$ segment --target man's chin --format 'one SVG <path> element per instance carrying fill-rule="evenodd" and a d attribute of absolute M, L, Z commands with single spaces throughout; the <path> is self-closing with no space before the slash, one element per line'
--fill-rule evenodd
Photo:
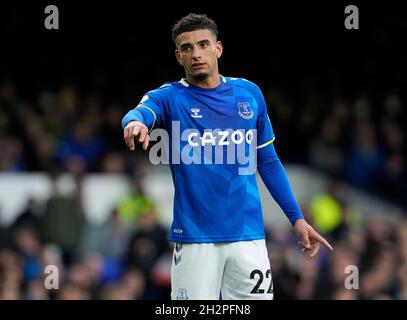
<path fill-rule="evenodd" d="M 206 72 L 198 72 L 200 73 L 193 74 L 192 77 L 196 82 L 200 82 L 204 81 L 208 78 L 209 74 Z"/>

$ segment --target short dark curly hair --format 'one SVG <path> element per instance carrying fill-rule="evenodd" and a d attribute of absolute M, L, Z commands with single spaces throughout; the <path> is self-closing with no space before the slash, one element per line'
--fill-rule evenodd
<path fill-rule="evenodd" d="M 217 39 L 218 34 L 218 30 L 216 22 L 205 14 L 198 14 L 190 13 L 177 21 L 174 25 L 172 29 L 172 38 L 175 44 L 176 39 L 181 33 L 188 32 L 197 30 L 206 29 L 211 30 Z"/>

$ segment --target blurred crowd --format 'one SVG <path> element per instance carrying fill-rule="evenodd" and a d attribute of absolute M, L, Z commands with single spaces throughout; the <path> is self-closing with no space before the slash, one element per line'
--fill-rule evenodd
<path fill-rule="evenodd" d="M 42 203 L 30 198 L 25 208 L 16 218 L 11 225 L 0 229 L 0 300 L 7 299 L 76 299 L 155 299 L 168 300 L 170 296 L 170 273 L 173 245 L 167 241 L 167 231 L 157 218 L 154 204 L 145 196 L 139 180 L 135 178 L 132 190 L 119 201 L 103 225 L 93 225 L 87 221 L 81 203 L 81 180 L 76 180 L 76 191 L 70 195 L 62 195 L 55 184 L 52 196 Z M 292 229 L 281 226 L 267 226 L 267 245 L 272 271 L 275 299 L 407 299 L 407 218 L 393 217 L 381 214 L 362 215 L 343 200 L 341 184 L 335 182 L 324 192 L 315 195 L 311 201 L 303 206 L 304 215 L 334 246 L 334 252 L 328 252 L 322 248 L 318 256 L 313 259 L 302 253 Z M 53 269 L 46 269 L 53 265 Z"/>
<path fill-rule="evenodd" d="M 401 97 L 396 91 L 384 94 L 381 100 L 364 95 L 357 96 L 351 99 L 338 95 L 327 98 L 311 90 L 300 102 L 294 101 L 279 87 L 263 88 L 269 108 L 269 112 L 276 135 L 276 149 L 281 159 L 285 162 L 292 161 L 306 164 L 335 178 L 341 179 L 354 186 L 399 204 L 407 204 L 405 129 L 402 125 L 405 114 Z M 121 120 L 124 115 L 133 105 L 126 106 L 119 103 L 106 103 L 98 93 L 80 94 L 74 85 L 66 85 L 53 92 L 45 90 L 32 99 L 21 99 L 12 81 L 4 80 L 0 85 L 0 172 L 44 171 L 53 172 L 66 171 L 78 176 L 88 172 L 97 172 L 127 174 L 136 174 L 137 165 L 133 162 L 141 157 L 134 157 L 128 152 L 123 140 Z M 133 97 L 137 102 L 139 97 Z"/>
<path fill-rule="evenodd" d="M 158 221 L 154 204 L 145 196 L 138 179 L 134 180 L 133 188 L 114 207 L 108 219 L 101 225 L 90 223 L 86 218 L 82 203 L 82 187 L 81 180 L 77 178 L 75 191 L 71 194 L 65 194 L 60 191 L 55 177 L 53 177 L 53 195 L 46 201 L 42 203 L 34 199 L 29 200 L 25 208 L 9 226 L 0 228 L 0 299 L 107 299 L 111 300 L 148 299 L 169 299 L 170 285 L 171 245 L 168 241 L 167 230 Z M 48 271 L 47 266 L 53 266 Z"/>
<path fill-rule="evenodd" d="M 271 88 L 266 94 L 270 117 L 276 132 L 276 150 L 283 160 L 303 163 L 325 173 L 332 178 L 342 180 L 355 187 L 373 194 L 378 197 L 403 205 L 407 205 L 406 146 L 405 138 L 406 130 L 403 125 L 406 114 L 401 95 L 394 90 L 380 94 L 359 94 L 350 99 L 336 92 L 328 99 L 316 91 L 311 90 L 304 94 L 301 104 L 293 102 L 284 91 L 277 88 Z"/>
<path fill-rule="evenodd" d="M 299 252 L 297 243 L 298 239 L 294 237 L 290 229 L 271 227 L 269 231 L 271 236 L 268 242 L 268 249 L 273 275 L 276 299 L 321 299 L 344 300 L 407 300 L 407 216 L 396 216 L 383 212 L 370 212 L 365 216 L 344 199 L 341 184 L 336 182 L 329 185 L 326 191 L 316 194 L 310 202 L 303 209 L 306 219 L 322 232 L 335 249 L 331 253 L 323 249 L 314 260 Z"/>
<path fill-rule="evenodd" d="M 122 136 L 121 119 L 124 114 L 124 110 L 116 104 L 104 105 L 97 94 L 90 94 L 85 97 L 80 97 L 74 86 L 68 85 L 62 87 L 57 93 L 43 91 L 33 100 L 24 100 L 19 97 L 12 82 L 6 80 L 0 84 L 0 172 L 16 172 L 37 171 L 58 172 L 63 171 L 71 173 L 76 176 L 89 172 L 126 173 L 128 166 L 124 152 L 125 150 Z"/>
<path fill-rule="evenodd" d="M 81 93 L 72 83 L 62 86 L 56 90 L 44 90 L 34 97 L 22 97 L 11 79 L 0 82 L 0 172 L 15 173 L 41 171 L 49 173 L 53 182 L 60 173 L 70 173 L 76 180 L 76 192 L 70 196 L 61 194 L 55 184 L 52 196 L 44 203 L 30 198 L 26 207 L 11 225 L 0 227 L 0 299 L 169 299 L 172 244 L 167 241 L 167 229 L 161 225 L 156 213 L 154 203 L 143 193 L 140 160 L 146 157 L 138 148 L 136 156 L 128 151 L 123 141 L 121 119 L 130 107 L 117 102 L 108 103 L 97 93 Z M 323 172 L 336 181 L 344 182 L 398 204 L 406 205 L 405 129 L 401 124 L 405 116 L 401 96 L 396 92 L 389 92 L 379 101 L 365 94 L 350 99 L 339 95 L 328 99 L 311 90 L 304 100 L 299 102 L 289 98 L 288 94 L 276 86 L 263 89 L 276 136 L 276 149 L 283 162 L 293 162 L 305 164 Z M 329 254 L 323 250 L 318 258 L 311 260 L 302 255 L 291 229 L 267 226 L 269 254 L 272 268 L 276 299 L 407 299 L 407 219 L 394 221 L 384 214 L 359 215 L 339 197 L 337 185 L 333 184 L 324 194 L 317 194 L 311 202 L 302 205 L 307 218 L 331 241 L 336 250 Z M 89 172 L 116 173 L 133 177 L 133 189 L 113 208 L 109 219 L 100 227 L 87 222 L 81 199 L 81 177 Z M 358 265 L 359 287 L 357 291 L 344 288 L 345 266 Z M 43 284 L 49 274 L 43 273 L 46 265 L 57 265 L 60 280 L 58 289 L 47 290 Z"/>

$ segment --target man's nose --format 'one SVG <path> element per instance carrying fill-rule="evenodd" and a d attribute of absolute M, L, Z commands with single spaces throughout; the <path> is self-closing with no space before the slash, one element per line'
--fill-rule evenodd
<path fill-rule="evenodd" d="M 192 50 L 192 58 L 197 59 L 201 57 L 201 53 L 199 48 L 198 46 L 194 46 Z"/>

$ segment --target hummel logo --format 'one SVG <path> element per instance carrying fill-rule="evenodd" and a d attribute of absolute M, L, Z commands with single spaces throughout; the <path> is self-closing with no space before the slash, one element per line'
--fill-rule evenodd
<path fill-rule="evenodd" d="M 200 110 L 199 108 L 191 108 L 191 109 L 192 114 L 190 115 L 194 118 L 202 118 L 202 116 L 203 115 L 199 114 Z"/>

